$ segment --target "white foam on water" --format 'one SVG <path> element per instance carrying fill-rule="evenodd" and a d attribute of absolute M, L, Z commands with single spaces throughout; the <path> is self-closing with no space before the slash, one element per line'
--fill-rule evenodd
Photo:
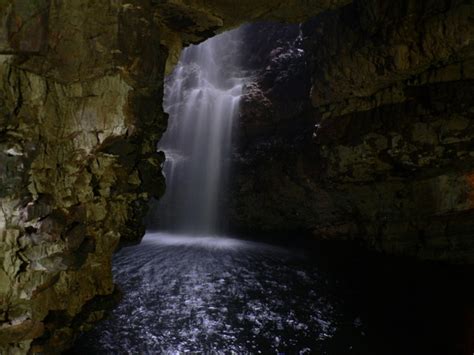
<path fill-rule="evenodd" d="M 230 236 L 216 235 L 182 234 L 176 234 L 164 232 L 148 232 L 144 238 L 141 244 L 152 244 L 156 246 L 172 246 L 197 247 L 207 249 L 225 249 L 230 250 L 247 249 L 257 251 L 270 251 L 276 253 L 289 253 L 288 250 L 272 245 L 229 237 Z"/>

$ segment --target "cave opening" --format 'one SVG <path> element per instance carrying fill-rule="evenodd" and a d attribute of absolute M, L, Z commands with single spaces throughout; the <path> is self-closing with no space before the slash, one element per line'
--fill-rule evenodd
<path fill-rule="evenodd" d="M 113 312 L 111 318 L 81 338 L 75 349 L 78 353 L 126 350 L 133 353 L 176 352 L 221 352 L 250 353 L 264 351 L 289 353 L 368 354 L 373 353 L 398 354 L 413 350 L 417 354 L 429 354 L 458 347 L 462 337 L 449 324 L 460 322 L 464 308 L 445 304 L 451 297 L 449 290 L 460 286 L 449 281 L 453 273 L 464 279 L 468 277 L 465 270 L 450 270 L 403 261 L 369 252 L 356 243 L 308 241 L 308 232 L 293 211 L 287 216 L 253 216 L 242 229 L 238 227 L 239 207 L 233 204 L 247 174 L 272 174 L 276 158 L 292 160 L 299 154 L 309 154 L 314 141 L 315 118 L 310 108 L 310 69 L 304 54 L 302 25 L 287 25 L 276 23 L 256 23 L 245 25 L 185 49 L 175 69 L 165 81 L 164 109 L 169 115 L 168 128 L 157 146 L 167 157 L 163 167 L 168 189 L 162 199 L 154 203 L 147 218 L 148 231 L 141 245 L 120 250 L 114 260 L 114 278 L 124 292 L 124 298 Z M 248 228 L 262 221 L 270 226 L 267 230 Z M 298 200 L 298 194 L 287 198 Z"/>
<path fill-rule="evenodd" d="M 72 353 L 226 353 L 427 354 L 473 354 L 474 296 L 471 291 L 474 242 L 474 118 L 473 5 L 470 1 L 410 0 L 213 1 L 209 0 L 49 1 L 0 0 L 0 353 L 57 353 L 69 348 L 81 333 Z M 199 59 L 196 51 L 188 58 L 191 65 L 175 76 L 184 83 L 191 101 L 167 100 L 171 105 L 196 109 L 206 102 L 232 110 L 225 102 L 239 101 L 240 114 L 215 135 L 205 123 L 194 124 L 194 132 L 174 135 L 157 147 L 178 159 L 201 163 L 182 170 L 197 183 L 168 196 L 159 203 L 184 202 L 178 193 L 193 197 L 191 202 L 153 212 L 143 244 L 137 245 L 145 233 L 143 219 L 150 197 L 160 197 L 164 189 L 162 174 L 163 155 L 155 148 L 167 125 L 162 107 L 164 76 L 177 62 L 183 46 L 198 43 L 246 21 L 254 23 L 241 30 L 240 73 L 227 82 L 221 74 L 239 62 L 226 47 L 215 56 L 221 64 Z M 208 159 L 224 146 L 226 135 L 235 142 L 209 166 Z M 97 324 L 119 293 L 123 299 L 104 322 Z M 216 123 L 217 112 L 211 108 L 200 116 Z M 183 136 L 183 151 L 172 145 Z M 257 23 L 277 20 L 303 24 Z M 174 180 L 165 166 L 168 182 Z"/>

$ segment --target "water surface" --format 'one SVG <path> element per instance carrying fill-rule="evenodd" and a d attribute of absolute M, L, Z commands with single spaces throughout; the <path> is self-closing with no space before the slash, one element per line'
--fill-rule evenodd
<path fill-rule="evenodd" d="M 294 250 L 273 245 L 224 237 L 171 235 L 162 233 L 147 234 L 141 245 L 122 249 L 116 256 L 114 262 L 114 276 L 124 295 L 122 301 L 108 319 L 99 324 L 97 328 L 80 339 L 76 348 L 76 353 L 99 354 L 219 353 L 351 354 L 437 354 L 454 355 L 458 345 L 454 329 L 458 329 L 460 310 L 453 302 L 451 292 L 443 293 L 445 286 L 424 278 L 417 284 L 416 277 L 425 277 L 426 273 L 413 270 L 412 275 L 380 264 L 368 265 L 341 250 L 320 249 L 315 253 L 305 249 Z"/>

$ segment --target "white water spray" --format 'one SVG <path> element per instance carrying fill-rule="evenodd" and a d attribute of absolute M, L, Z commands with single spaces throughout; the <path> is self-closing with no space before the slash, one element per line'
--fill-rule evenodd
<path fill-rule="evenodd" d="M 221 220 L 219 212 L 219 201 L 227 180 L 232 143 L 232 132 L 238 113 L 240 99 L 244 80 L 238 76 L 239 30 L 234 30 L 215 37 L 199 45 L 185 49 L 175 70 L 166 82 L 164 108 L 169 114 L 169 127 L 160 142 L 158 148 L 164 151 L 167 158 L 163 169 L 167 183 L 167 192 L 160 202 L 159 217 L 161 226 L 171 231 L 201 234 L 213 234 L 218 232 Z"/>

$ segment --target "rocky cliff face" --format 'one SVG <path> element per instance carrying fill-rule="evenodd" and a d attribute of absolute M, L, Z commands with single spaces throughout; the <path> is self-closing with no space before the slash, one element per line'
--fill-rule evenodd
<path fill-rule="evenodd" d="M 1 57 L 0 80 L 0 181 L 1 212 L 0 217 L 1 258 L 0 279 L 0 352 L 57 351 L 68 345 L 75 331 L 84 329 L 104 313 L 99 304 L 114 291 L 110 266 L 112 253 L 121 238 L 136 240 L 145 232 L 141 222 L 150 195 L 159 196 L 165 187 L 160 172 L 161 156 L 154 151 L 155 143 L 167 123 L 160 109 L 160 101 L 166 52 L 160 48 L 158 33 L 144 20 L 149 16 L 136 7 L 123 8 L 118 4 L 87 5 L 85 1 L 53 2 L 48 7 L 48 38 L 27 38 L 35 43 L 20 44 L 17 55 Z M 7 21 L 24 21 L 14 8 L 26 11 L 26 3 L 14 2 Z M 25 48 L 45 48 L 32 55 Z M 147 48 L 141 47 L 140 41 L 147 41 Z M 35 25 L 43 29 L 44 22 Z M 47 41 L 38 45 L 37 40 Z"/>
<path fill-rule="evenodd" d="M 104 314 L 103 308 L 114 291 L 110 266 L 112 254 L 120 240 L 139 240 L 144 232 L 142 220 L 149 198 L 161 196 L 164 186 L 160 170 L 163 157 L 155 151 L 156 143 L 166 126 L 166 117 L 161 107 L 165 71 L 170 71 L 183 45 L 199 42 L 221 31 L 247 21 L 266 19 L 282 19 L 299 22 L 324 10 L 336 8 L 350 1 L 321 0 L 302 3 L 298 1 L 239 1 L 239 5 L 218 1 L 157 1 L 135 0 L 124 2 L 117 0 L 94 2 L 86 1 L 0 0 L 0 254 L 0 352 L 5 354 L 35 352 L 57 353 L 69 346 L 77 332 L 86 329 Z"/>
<path fill-rule="evenodd" d="M 293 77 L 292 64 L 302 60 L 297 55 L 289 56 L 283 70 L 277 65 L 262 66 L 248 89 L 248 99 L 243 103 L 242 135 L 254 129 L 253 117 L 257 117 L 268 136 L 257 144 L 253 141 L 240 147 L 237 172 L 232 198 L 234 202 L 232 211 L 234 227 L 249 231 L 308 231 L 319 237 L 362 238 L 379 250 L 430 259 L 472 263 L 474 259 L 474 224 L 473 184 L 474 162 L 473 139 L 474 57 L 472 16 L 474 8 L 469 1 L 403 1 L 390 3 L 376 0 L 355 2 L 337 10 L 323 13 L 302 26 L 306 62 L 311 78 L 311 106 L 307 104 L 308 96 L 298 95 L 294 99 L 292 89 L 286 91 L 286 96 L 277 97 L 261 88 L 269 77 L 283 76 L 278 80 L 283 83 Z M 281 121 L 296 122 L 300 130 L 275 131 L 275 121 Z M 272 63 L 278 62 L 280 44 L 274 42 L 267 58 Z M 314 127 L 308 131 L 308 116 Z M 299 49 L 294 45 L 286 54 Z"/>

